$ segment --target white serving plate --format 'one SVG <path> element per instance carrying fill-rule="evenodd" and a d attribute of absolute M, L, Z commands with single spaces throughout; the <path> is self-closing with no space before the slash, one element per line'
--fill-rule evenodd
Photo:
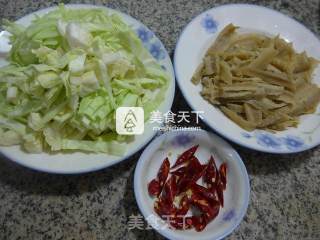
<path fill-rule="evenodd" d="M 127 149 L 125 155 L 120 157 L 106 154 L 88 153 L 79 152 L 66 154 L 67 153 L 46 154 L 48 153 L 34 154 L 26 153 L 18 146 L 0 147 L 0 151 L 4 156 L 13 161 L 24 166 L 37 170 L 53 173 L 64 173 L 64 174 L 89 172 L 105 168 L 128 158 L 139 150 L 149 142 L 156 133 L 153 129 L 152 124 L 146 122 L 144 133 L 141 135 L 137 135 L 134 140 L 127 145 Z M 165 112 L 171 109 L 175 90 L 174 72 L 171 60 L 167 52 L 162 43 L 148 27 L 130 16 L 115 10 L 104 7 L 98 7 L 101 8 L 107 9 L 111 12 L 120 15 L 124 21 L 136 31 L 139 37 L 157 60 L 168 72 L 171 78 L 164 102 L 159 106 L 159 111 Z M 57 8 L 58 7 L 50 7 L 32 13 L 17 20 L 16 22 L 25 26 L 29 25 L 36 15 L 43 15 Z M 69 8 L 97 8 L 98 6 L 82 4 L 71 4 L 64 7 Z M 6 63 L 4 62 L 0 62 L 0 66 Z M 1 34 L 0 36 L 4 36 L 6 34 Z"/>
<path fill-rule="evenodd" d="M 320 41 L 314 34 L 300 23 L 293 19 L 281 13 L 271 9 L 259 6 L 247 4 L 230 4 L 216 7 L 202 13 L 193 19 L 185 28 L 181 34 L 175 49 L 174 64 L 177 81 L 180 88 L 185 98 L 193 109 L 199 111 L 204 111 L 203 117 L 207 125 L 226 138 L 236 143 L 245 147 L 264 152 L 277 153 L 292 153 L 307 150 L 320 144 L 320 107 L 319 105 L 315 113 L 302 116 L 298 128 L 291 128 L 285 131 L 274 133 L 258 130 L 251 132 L 246 131 L 227 118 L 221 111 L 202 98 L 199 93 L 201 89 L 201 85 L 195 86 L 190 80 L 196 68 L 199 64 L 209 46 L 212 44 L 220 31 L 227 25 L 231 23 L 246 30 L 261 32 L 271 35 L 275 35 L 279 34 L 281 38 L 293 43 L 294 48 L 299 52 L 306 51 L 308 55 L 320 60 Z M 320 66 L 315 71 L 313 82 L 320 84 Z"/>

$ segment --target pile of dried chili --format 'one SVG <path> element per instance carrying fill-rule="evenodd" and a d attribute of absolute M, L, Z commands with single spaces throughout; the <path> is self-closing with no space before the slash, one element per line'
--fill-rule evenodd
<path fill-rule="evenodd" d="M 211 220 L 215 219 L 224 203 L 223 191 L 226 189 L 227 181 L 227 166 L 225 162 L 218 168 L 212 155 L 207 164 L 201 164 L 199 160 L 195 155 L 199 145 L 196 145 L 182 153 L 177 159 L 174 165 L 170 169 L 170 163 L 168 157 L 164 160 L 158 172 L 157 177 L 148 184 L 148 190 L 150 195 L 156 197 L 154 205 L 154 210 L 160 217 L 168 222 L 174 229 L 189 229 L 194 227 L 196 231 L 202 231 Z M 191 207 L 197 209 L 198 214 L 188 215 L 187 214 Z M 202 178 L 204 186 L 196 182 Z"/>

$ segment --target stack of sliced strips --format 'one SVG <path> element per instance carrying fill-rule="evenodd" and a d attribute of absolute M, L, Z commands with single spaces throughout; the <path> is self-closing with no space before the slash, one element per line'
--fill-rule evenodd
<path fill-rule="evenodd" d="M 202 84 L 201 96 L 209 102 L 216 106 L 233 121 L 246 130 L 263 129 L 274 131 L 280 131 L 290 127 L 297 127 L 300 115 L 314 112 L 320 100 L 320 88 L 311 82 L 313 72 L 319 62 L 305 53 L 297 53 L 293 48 L 292 43 L 288 43 L 277 36 L 272 38 L 261 34 L 247 33 L 240 34 L 236 32 L 237 28 L 230 23 L 224 28 L 206 54 L 202 62 L 196 71 L 192 79 L 193 84 Z"/>

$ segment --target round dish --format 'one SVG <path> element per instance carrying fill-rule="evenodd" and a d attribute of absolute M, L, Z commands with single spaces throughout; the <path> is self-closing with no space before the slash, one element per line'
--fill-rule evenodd
<path fill-rule="evenodd" d="M 227 24 L 231 23 L 242 28 L 273 35 L 280 34 L 281 37 L 288 41 L 293 43 L 294 48 L 299 52 L 306 51 L 308 55 L 320 60 L 320 41 L 313 33 L 297 21 L 278 12 L 267 8 L 254 5 L 244 4 L 230 4 L 210 9 L 196 17 L 186 26 L 181 35 L 176 46 L 174 58 L 174 66 L 178 84 L 185 98 L 193 109 L 199 111 L 204 111 L 203 117 L 207 125 L 226 138 L 236 143 L 245 147 L 264 152 L 277 153 L 292 153 L 307 150 L 320 144 L 320 108 L 319 106 L 314 114 L 310 114 L 300 117 L 300 123 L 298 127 L 275 133 L 270 133 L 265 131 L 257 130 L 250 132 L 244 130 L 237 125 L 228 118 L 215 107 L 202 98 L 200 94 L 201 86 L 192 84 L 190 80 L 196 68 L 199 64 L 207 49 L 214 41 L 218 34 Z M 313 78 L 314 83 L 320 84 L 320 66 L 315 71 Z"/>
<path fill-rule="evenodd" d="M 135 136 L 135 140 L 131 142 L 127 145 L 127 150 L 124 156 L 119 157 L 105 154 L 89 154 L 78 152 L 70 154 L 63 153 L 51 154 L 44 153 L 38 154 L 32 154 L 22 151 L 19 146 L 5 147 L 0 147 L 0 152 L 8 158 L 17 163 L 36 170 L 55 173 L 71 174 L 89 172 L 105 168 L 126 159 L 138 151 L 153 138 L 156 133 L 152 128 L 152 124 L 146 123 L 145 126 L 144 134 Z M 174 72 L 171 60 L 166 50 L 160 40 L 147 27 L 137 20 L 125 14 L 112 9 L 107 9 L 110 11 L 120 15 L 125 22 L 132 27 L 148 49 L 157 60 L 169 74 L 171 78 L 164 102 L 163 101 L 158 111 L 166 112 L 171 108 L 174 96 L 175 89 Z M 27 26 L 36 15 L 43 15 L 57 8 L 58 7 L 52 7 L 37 11 L 18 20 L 17 23 Z M 66 6 L 66 8 L 96 8 L 97 6 L 81 4 L 71 4 Z"/>
<path fill-rule="evenodd" d="M 145 150 L 141 156 L 135 169 L 134 182 L 134 189 L 136 200 L 141 212 L 150 225 L 161 234 L 169 239 L 184 239 L 215 240 L 222 239 L 232 232 L 240 223 L 246 212 L 248 206 L 250 191 L 249 180 L 246 169 L 240 157 L 232 147 L 222 139 L 216 135 L 205 131 L 197 131 L 193 132 L 168 132 L 155 139 Z M 195 155 L 202 161 L 206 161 L 212 153 L 219 167 L 222 162 L 226 162 L 228 167 L 227 174 L 227 187 L 224 193 L 225 203 L 224 208 L 221 208 L 218 216 L 211 222 L 207 226 L 202 232 L 197 232 L 193 229 L 189 230 L 175 230 L 168 228 L 165 224 L 160 222 L 160 218 L 155 212 L 153 208 L 154 198 L 149 196 L 147 187 L 149 182 L 155 177 L 161 164 L 165 157 L 169 156 L 171 164 L 175 161 L 177 155 L 182 153 L 183 151 L 196 144 L 199 144 L 199 148 Z"/>

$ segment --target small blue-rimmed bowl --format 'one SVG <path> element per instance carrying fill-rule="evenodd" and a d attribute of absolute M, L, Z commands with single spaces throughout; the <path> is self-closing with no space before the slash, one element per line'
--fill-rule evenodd
<path fill-rule="evenodd" d="M 134 179 L 134 189 L 136 200 L 142 214 L 147 221 L 154 229 L 167 238 L 177 240 L 191 240 L 195 239 L 200 240 L 215 240 L 222 239 L 228 235 L 239 225 L 245 214 L 249 203 L 250 188 L 248 175 L 245 167 L 238 153 L 225 141 L 216 135 L 205 131 L 196 131 L 192 132 L 168 132 L 155 139 L 145 150 L 141 156 L 136 167 Z M 164 159 L 168 156 L 172 166 L 179 153 L 180 155 L 183 151 L 196 144 L 200 145 L 195 155 L 198 157 L 202 164 L 207 162 L 212 153 L 218 166 L 223 162 L 227 162 L 227 187 L 224 193 L 224 207 L 220 209 L 219 215 L 211 222 L 206 227 L 202 232 L 197 232 L 193 229 L 189 230 L 178 230 L 170 229 L 167 223 L 161 220 L 154 210 L 153 206 L 155 199 L 149 196 L 147 188 L 148 183 L 157 175 L 158 170 Z"/>

